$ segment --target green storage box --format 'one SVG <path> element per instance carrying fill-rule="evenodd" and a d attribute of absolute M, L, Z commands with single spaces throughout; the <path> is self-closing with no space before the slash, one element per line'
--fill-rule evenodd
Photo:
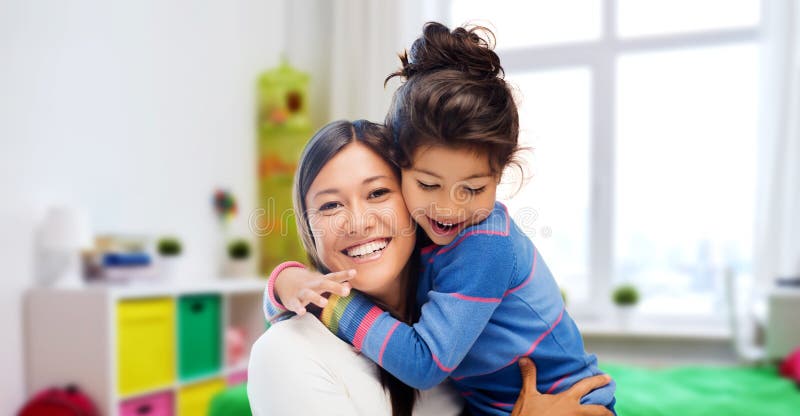
<path fill-rule="evenodd" d="M 180 297 L 178 309 L 179 377 L 184 380 L 202 377 L 220 371 L 222 359 L 221 318 L 221 298 L 217 295 L 194 295 Z"/>

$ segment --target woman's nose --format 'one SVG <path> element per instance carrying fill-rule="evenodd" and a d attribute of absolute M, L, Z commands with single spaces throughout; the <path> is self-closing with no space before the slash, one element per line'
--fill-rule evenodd
<path fill-rule="evenodd" d="M 374 217 L 374 213 L 371 213 L 369 209 L 363 204 L 354 204 L 350 212 L 348 231 L 349 235 L 367 235 L 368 233 L 375 224 Z"/>

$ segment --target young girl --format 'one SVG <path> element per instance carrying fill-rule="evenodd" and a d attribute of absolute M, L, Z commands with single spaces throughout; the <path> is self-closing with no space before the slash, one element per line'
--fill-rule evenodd
<path fill-rule="evenodd" d="M 503 169 L 515 164 L 514 156 L 518 148 L 518 114 L 510 89 L 503 79 L 499 59 L 479 30 L 458 27 L 453 32 L 439 23 L 428 23 L 408 53 L 400 57 L 404 67 L 395 75 L 407 79 L 397 90 L 386 122 L 396 141 L 396 160 L 402 171 L 402 194 L 415 221 L 431 241 L 421 251 L 421 270 L 416 299 L 422 307 L 420 320 L 411 326 L 399 321 L 357 292 L 348 293 L 348 286 L 336 284 L 353 276 L 352 272 L 326 276 L 297 267 L 299 263 L 284 263 L 273 271 L 268 286 L 267 315 L 286 310 L 278 299 L 300 314 L 309 301 L 321 307 L 320 319 L 334 333 L 408 385 L 425 390 L 449 377 L 464 398 L 472 414 L 509 415 L 523 383 L 516 364 L 520 357 L 531 357 L 538 367 L 538 390 L 550 393 L 561 392 L 580 380 L 599 373 L 595 356 L 585 353 L 579 330 L 565 310 L 560 291 L 536 248 L 509 216 L 506 207 L 494 200 Z M 354 263 L 380 261 L 381 253 L 393 241 L 382 239 L 341 249 Z M 587 394 L 581 401 L 614 409 L 614 383 Z M 332 292 L 326 300 L 320 294 Z"/>

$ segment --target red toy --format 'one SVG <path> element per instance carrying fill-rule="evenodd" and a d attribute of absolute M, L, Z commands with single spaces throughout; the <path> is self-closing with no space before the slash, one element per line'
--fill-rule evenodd
<path fill-rule="evenodd" d="M 796 349 L 784 359 L 779 368 L 780 373 L 781 375 L 794 381 L 800 385 L 800 347 Z"/>
<path fill-rule="evenodd" d="M 19 412 L 17 416 L 99 416 L 99 413 L 91 400 L 74 385 L 70 385 L 65 388 L 52 388 L 43 391 L 34 396 Z"/>

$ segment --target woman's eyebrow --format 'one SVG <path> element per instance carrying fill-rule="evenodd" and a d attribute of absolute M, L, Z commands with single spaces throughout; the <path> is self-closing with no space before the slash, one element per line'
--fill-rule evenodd
<path fill-rule="evenodd" d="M 367 184 L 380 179 L 388 178 L 388 176 L 384 175 L 377 175 L 368 178 L 363 181 L 362 184 Z"/>
<path fill-rule="evenodd" d="M 315 199 L 320 196 L 326 194 L 338 194 L 340 193 L 338 189 L 333 188 L 329 188 L 327 189 L 321 190 L 315 193 L 312 199 Z"/>
<path fill-rule="evenodd" d="M 327 188 L 316 192 L 311 199 L 315 199 L 321 195 L 330 194 L 338 195 L 340 193 L 339 189 L 335 188 Z M 389 178 L 387 175 L 377 175 L 368 178 L 363 181 L 362 184 L 367 184 L 380 179 Z"/>

